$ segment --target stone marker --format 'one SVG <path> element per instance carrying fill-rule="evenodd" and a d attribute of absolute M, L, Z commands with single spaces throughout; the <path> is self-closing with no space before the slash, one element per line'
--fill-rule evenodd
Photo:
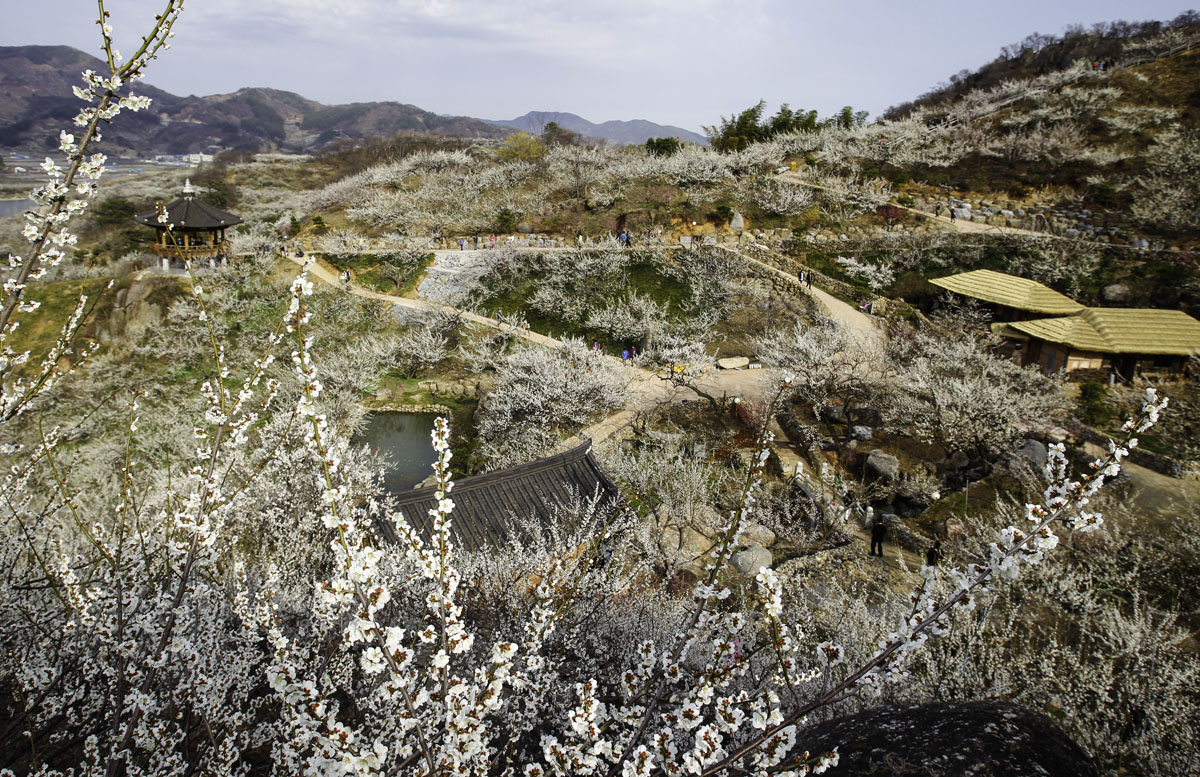
<path fill-rule="evenodd" d="M 717 360 L 717 366 L 721 369 L 725 370 L 742 369 L 747 368 L 750 362 L 748 357 L 728 357 Z"/>

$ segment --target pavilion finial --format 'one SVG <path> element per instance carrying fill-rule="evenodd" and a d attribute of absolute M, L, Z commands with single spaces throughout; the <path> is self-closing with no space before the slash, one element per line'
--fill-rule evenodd
<path fill-rule="evenodd" d="M 190 178 L 185 179 L 185 184 L 182 191 L 184 195 L 194 195 L 196 190 L 190 181 Z"/>

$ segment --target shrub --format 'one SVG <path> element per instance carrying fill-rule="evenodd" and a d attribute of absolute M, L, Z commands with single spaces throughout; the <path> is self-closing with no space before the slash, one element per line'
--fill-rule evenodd
<path fill-rule="evenodd" d="M 656 138 L 649 138 L 645 143 L 645 147 L 648 152 L 657 156 L 668 157 L 672 156 L 677 153 L 682 149 L 682 145 L 678 139 L 674 137 Z"/>
<path fill-rule="evenodd" d="M 501 233 L 511 233 L 515 230 L 519 215 L 507 207 L 504 207 L 495 213 L 494 221 L 495 231 Z"/>
<path fill-rule="evenodd" d="M 539 138 L 524 132 L 516 132 L 508 137 L 499 149 L 498 158 L 500 162 L 523 161 L 532 162 L 540 160 L 546 152 L 546 147 Z"/>
<path fill-rule="evenodd" d="M 132 219 L 135 214 L 136 208 L 134 203 L 124 197 L 111 197 L 100 202 L 93 211 L 95 221 L 100 224 L 108 225 L 123 224 Z"/>
<path fill-rule="evenodd" d="M 1077 411 L 1081 420 L 1091 425 L 1102 426 L 1111 421 L 1113 417 L 1113 411 L 1107 401 L 1108 388 L 1103 384 L 1092 380 L 1081 384 L 1079 397 L 1077 403 Z"/>

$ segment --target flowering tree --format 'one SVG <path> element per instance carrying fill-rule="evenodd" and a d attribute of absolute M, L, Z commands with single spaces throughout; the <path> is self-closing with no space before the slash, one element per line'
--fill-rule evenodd
<path fill-rule="evenodd" d="M 898 417 L 904 418 L 919 438 L 938 445 L 948 456 L 962 452 L 985 463 L 1021 438 L 1022 430 L 1047 423 L 1061 404 L 1058 384 L 1033 368 L 1021 368 L 1010 360 L 984 350 L 970 337 L 941 337 L 923 334 L 898 344 L 901 351 L 895 358 L 905 366 L 898 373 L 898 389 L 892 399 Z"/>
<path fill-rule="evenodd" d="M 235 338 L 225 315 L 239 305 L 190 277 L 174 310 L 189 314 L 205 352 L 195 397 L 174 398 L 160 413 L 144 395 L 121 403 L 120 422 L 98 432 L 115 443 L 101 463 L 74 460 L 89 449 L 74 407 L 59 406 L 70 381 L 55 381 L 81 314 L 78 308 L 32 383 L 15 378 L 20 358 L 7 353 L 1 424 L 7 435 L 0 519 L 0 625 L 7 638 L 0 665 L 4 720 L 0 769 L 5 774 L 243 774 L 255 771 L 317 775 L 696 775 L 818 773 L 837 762 L 837 753 L 808 754 L 803 747 L 804 720 L 907 682 L 913 659 L 990 585 L 1041 561 L 1058 543 L 1055 526 L 1086 532 L 1101 521 L 1088 503 L 1129 450 L 1116 444 L 1088 475 L 1075 479 L 1060 448 L 1052 449 L 1044 504 L 1026 507 L 1026 528 L 1006 527 L 971 566 L 947 571 L 943 590 L 931 568 L 901 619 L 856 650 L 807 630 L 804 612 L 786 609 L 780 576 L 764 567 L 750 585 L 732 582 L 724 569 L 757 504 L 770 434 L 758 430 L 758 455 L 741 480 L 734 508 L 723 514 L 699 579 L 682 600 L 651 593 L 636 559 L 606 554 L 629 519 L 585 517 L 553 545 L 531 539 L 528 564 L 489 563 L 491 552 L 463 551 L 456 538 L 447 424 L 435 424 L 436 499 L 424 525 L 410 525 L 390 504 L 329 408 L 388 346 L 382 341 L 322 371 L 316 315 L 325 301 L 303 272 L 270 300 L 279 304 L 258 337 Z M 518 351 L 506 357 L 498 387 L 485 405 L 479 431 L 496 456 L 526 457 L 623 397 L 617 369 L 578 343 L 557 351 Z M 73 241 L 59 215 L 82 209 L 67 202 L 73 174 L 100 170 L 82 159 L 102 115 L 114 105 L 117 75 L 134 75 L 164 45 L 180 6 L 169 1 L 130 69 L 118 69 L 102 2 L 100 18 L 111 75 L 87 75 L 85 130 L 66 176 L 49 162 L 43 208 L 31 217 L 32 258 L 16 261 L 6 292 L 3 324 L 10 333 L 37 273 Z M 1138 434 L 1155 422 L 1165 403 L 1152 390 L 1126 432 Z M 140 448 L 155 432 L 174 436 L 174 458 Z M 785 375 L 776 402 L 795 381 Z"/>
<path fill-rule="evenodd" d="M 572 432 L 594 418 L 597 412 L 621 406 L 625 396 L 625 383 L 614 360 L 578 341 L 569 341 L 558 349 L 524 348 L 509 355 L 497 366 L 497 381 L 494 389 L 482 402 L 478 425 L 481 452 L 492 469 L 508 466 L 546 454 L 565 432 Z"/>

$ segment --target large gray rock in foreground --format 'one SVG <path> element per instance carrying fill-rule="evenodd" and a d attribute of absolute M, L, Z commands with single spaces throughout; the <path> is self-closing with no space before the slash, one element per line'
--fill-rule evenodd
<path fill-rule="evenodd" d="M 1005 702 L 950 702 L 921 705 L 890 705 L 813 726 L 798 733 L 796 754 L 828 752 L 838 747 L 839 764 L 824 773 L 829 777 L 1097 777 L 1098 773 L 1090 757 L 1048 718 L 1018 705 Z"/>

